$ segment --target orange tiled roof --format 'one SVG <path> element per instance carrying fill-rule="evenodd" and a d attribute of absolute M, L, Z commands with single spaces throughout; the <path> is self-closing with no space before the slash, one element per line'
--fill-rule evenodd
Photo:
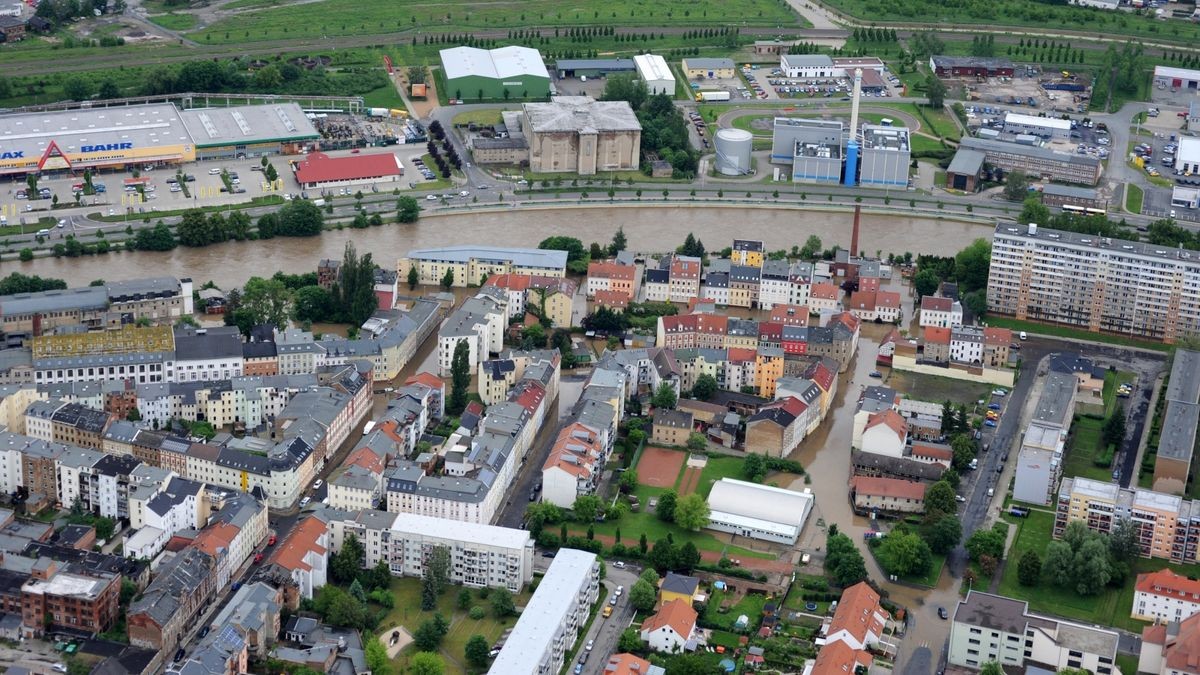
<path fill-rule="evenodd" d="M 309 516 L 300 522 L 289 532 L 272 553 L 268 561 L 288 570 L 310 570 L 310 565 L 303 560 L 311 552 L 322 556 L 327 550 L 317 542 L 327 531 L 326 524 L 315 516 Z"/>
<path fill-rule="evenodd" d="M 657 613 L 647 618 L 642 624 L 642 631 L 652 632 L 669 625 L 677 634 L 686 639 L 690 636 L 695 627 L 698 615 L 688 602 L 681 599 L 676 599 L 663 604 Z"/>

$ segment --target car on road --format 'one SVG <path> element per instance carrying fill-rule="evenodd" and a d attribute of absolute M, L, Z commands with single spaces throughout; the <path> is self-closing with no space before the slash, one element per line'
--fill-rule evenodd
<path fill-rule="evenodd" d="M 204 626 L 206 627 L 203 627 L 198 635 L 199 639 L 205 637 L 210 631 L 210 627 L 208 626 Z"/>
<path fill-rule="evenodd" d="M 174 660 L 176 662 L 181 661 L 186 652 L 184 648 L 180 647 L 177 651 L 175 655 Z"/>
<path fill-rule="evenodd" d="M 57 672 L 64 673 L 68 673 L 68 668 L 64 663 L 59 662 L 52 665 L 52 669 Z"/>
<path fill-rule="evenodd" d="M 961 495 L 956 495 L 955 498 L 957 502 L 962 503 L 966 502 L 966 498 Z"/>
<path fill-rule="evenodd" d="M 254 557 L 254 561 L 256 564 L 261 563 L 264 558 L 263 554 L 260 552 L 261 553 L 256 553 Z"/>
<path fill-rule="evenodd" d="M 874 378 L 882 378 L 882 373 L 879 371 L 871 371 L 873 372 L 869 373 L 869 377 Z"/>
<path fill-rule="evenodd" d="M 555 553 L 554 551 L 545 551 L 542 553 L 542 557 L 547 558 L 554 558 L 556 554 Z"/>
<path fill-rule="evenodd" d="M 613 564 L 614 568 L 621 569 L 625 569 L 626 567 L 626 563 L 622 561 L 615 561 L 611 564 Z"/>
<path fill-rule="evenodd" d="M 617 604 L 618 600 L 618 596 L 614 594 L 614 595 L 610 596 L 609 604 L 610 606 L 614 606 Z"/>
<path fill-rule="evenodd" d="M 307 497 L 305 497 L 300 501 L 299 505 L 302 509 L 308 505 L 311 501 L 311 498 Z"/>
<path fill-rule="evenodd" d="M 439 196 L 431 194 L 427 195 L 425 199 L 428 201 L 437 201 Z"/>
<path fill-rule="evenodd" d="M 1005 390 L 1001 389 L 996 389 L 992 391 L 992 395 L 996 396 L 1001 397 L 1005 396 L 1007 392 Z"/>
<path fill-rule="evenodd" d="M 594 646 L 594 640 L 588 640 L 585 647 L 585 651 L 589 652 L 593 650 Z"/>
<path fill-rule="evenodd" d="M 944 620 L 948 620 L 948 611 L 943 607 L 938 607 L 938 615 L 940 619 Z"/>
<path fill-rule="evenodd" d="M 615 591 L 615 595 L 619 597 L 623 594 L 623 586 L 619 585 Z"/>
<path fill-rule="evenodd" d="M 1001 409 L 1002 406 L 998 403 L 992 403 L 987 406 L 989 410 L 997 411 Z"/>
<path fill-rule="evenodd" d="M 604 607 L 602 614 L 604 618 L 609 618 L 612 614 L 614 608 L 610 605 Z"/>
<path fill-rule="evenodd" d="M 267 545 L 270 546 L 274 546 L 277 540 L 276 536 L 275 534 L 271 534 L 268 539 Z"/>
<path fill-rule="evenodd" d="M 321 479 L 317 479 L 312 485 L 312 489 L 317 490 L 321 488 L 323 484 L 323 480 Z"/>
<path fill-rule="evenodd" d="M 466 197 L 470 195 L 469 191 L 463 190 L 458 193 L 460 197 Z"/>
<path fill-rule="evenodd" d="M 583 663 L 579 663 L 574 666 L 573 673 L 576 675 L 580 675 L 583 671 Z"/>
<path fill-rule="evenodd" d="M 64 228 L 66 225 L 66 220 L 64 219 L 60 219 L 57 224 L 58 229 L 59 228 Z"/>

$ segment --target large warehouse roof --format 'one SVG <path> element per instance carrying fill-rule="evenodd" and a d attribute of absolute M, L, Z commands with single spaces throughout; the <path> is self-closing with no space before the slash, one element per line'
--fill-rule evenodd
<path fill-rule="evenodd" d="M 170 145 L 190 145 L 192 141 L 176 108 L 169 103 L 133 106 L 0 115 L 0 152 L 24 151 L 26 157 L 41 157 L 52 141 L 63 153 L 80 153 L 82 147 L 129 143 L 135 148 Z"/>
<path fill-rule="evenodd" d="M 708 503 L 711 511 L 724 513 L 751 519 L 795 527 L 802 527 L 814 500 L 811 494 L 727 478 L 724 478 L 714 484 L 708 498 Z"/>
<path fill-rule="evenodd" d="M 254 105 L 184 110 L 180 115 L 196 146 L 204 147 L 315 139 L 319 138 L 319 134 L 297 103 L 279 103 L 268 105 Z"/>
<path fill-rule="evenodd" d="M 463 77 L 474 76 L 497 79 L 530 75 L 549 79 L 549 74 L 538 51 L 531 48 L 512 46 L 489 50 L 463 46 L 441 50 L 440 54 L 445 78 L 449 80 Z"/>
<path fill-rule="evenodd" d="M 641 126 L 627 101 L 618 101 L 599 102 L 587 96 L 557 96 L 548 103 L 528 103 L 522 104 L 532 132 L 577 132 L 585 129 L 599 132 L 612 131 L 641 131 Z"/>

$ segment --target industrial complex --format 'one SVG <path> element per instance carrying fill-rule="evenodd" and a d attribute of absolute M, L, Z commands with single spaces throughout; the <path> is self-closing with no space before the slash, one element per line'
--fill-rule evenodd
<path fill-rule="evenodd" d="M 512 46 L 489 50 L 463 46 L 441 50 L 440 54 L 447 90 L 455 99 L 494 100 L 514 98 L 529 99 L 545 98 L 550 95 L 550 76 L 538 51 L 531 48 Z"/>

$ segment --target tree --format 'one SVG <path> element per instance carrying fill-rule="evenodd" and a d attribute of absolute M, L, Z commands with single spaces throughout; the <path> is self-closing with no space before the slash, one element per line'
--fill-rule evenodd
<path fill-rule="evenodd" d="M 642 642 L 638 630 L 634 628 L 627 628 L 621 634 L 618 640 L 617 647 L 619 651 L 627 653 L 637 651 L 644 648 L 645 643 Z"/>
<path fill-rule="evenodd" d="M 470 637 L 465 646 L 464 650 L 467 661 L 472 665 L 478 668 L 482 668 L 488 665 L 489 659 L 490 646 L 487 640 L 483 635 L 475 634 Z"/>
<path fill-rule="evenodd" d="M 666 490 L 659 496 L 656 508 L 656 512 L 659 519 L 668 522 L 675 522 L 675 514 L 678 497 L 677 493 L 673 490 Z"/>
<path fill-rule="evenodd" d="M 325 219 L 320 209 L 309 200 L 295 199 L 287 202 L 279 211 L 279 224 L 277 234 L 281 236 L 314 236 L 320 234 Z"/>
<path fill-rule="evenodd" d="M 690 572 L 701 563 L 701 557 L 699 551 L 691 541 L 687 541 L 683 545 L 679 547 L 676 558 L 676 567 L 678 571 Z"/>
<path fill-rule="evenodd" d="M 930 269 L 921 269 L 913 277 L 914 290 L 918 297 L 922 297 L 934 295 L 937 291 L 942 281 L 934 271 Z"/>
<path fill-rule="evenodd" d="M 334 313 L 333 298 L 329 291 L 322 287 L 313 285 L 303 287 L 294 292 L 293 299 L 292 318 L 298 322 L 320 322 L 328 320 Z"/>
<path fill-rule="evenodd" d="M 710 510 L 704 497 L 697 493 L 691 493 L 678 499 L 674 514 L 674 523 L 687 530 L 698 530 L 708 525 Z"/>
<path fill-rule="evenodd" d="M 121 97 L 121 91 L 117 84 L 112 79 L 105 79 L 100 82 L 97 94 L 97 98 L 102 99 L 112 99 Z"/>
<path fill-rule="evenodd" d="M 467 402 L 467 390 L 470 383 L 471 373 L 471 368 L 469 352 L 469 346 L 466 340 L 458 340 L 454 350 L 451 365 L 451 391 L 447 407 L 447 412 L 455 415 L 459 414 L 465 409 Z"/>
<path fill-rule="evenodd" d="M 1118 518 L 1115 523 L 1109 535 L 1109 549 L 1114 560 L 1127 563 L 1133 562 L 1140 554 L 1137 529 L 1128 519 Z"/>
<path fill-rule="evenodd" d="M 361 568 L 361 563 L 365 555 L 365 548 L 356 536 L 352 534 L 346 534 L 341 550 L 334 554 L 330 564 L 331 576 L 336 583 L 347 584 L 355 580 Z"/>
<path fill-rule="evenodd" d="M 414 198 L 410 196 L 402 196 L 397 201 L 397 222 L 402 223 L 412 223 L 418 221 L 421 208 L 419 202 Z"/>
<path fill-rule="evenodd" d="M 965 547 L 969 553 L 972 560 L 978 561 L 981 556 L 988 555 L 998 560 L 1003 557 L 1006 540 L 1006 530 L 1003 523 L 998 523 L 993 528 L 976 530 L 966 542 Z"/>
<path fill-rule="evenodd" d="M 911 532 L 894 532 L 884 538 L 876 550 L 876 555 L 884 569 L 891 574 L 899 576 L 907 576 L 913 574 L 922 574 L 927 571 L 932 561 L 932 553 L 927 543 L 916 534 Z"/>
<path fill-rule="evenodd" d="M 961 472 L 967 469 L 976 455 L 976 448 L 973 440 L 971 436 L 964 434 L 958 434 L 953 437 L 951 441 L 951 446 L 953 454 L 952 461 L 953 466 L 956 470 Z"/>
<path fill-rule="evenodd" d="M 351 583 L 349 589 L 350 595 L 360 602 L 366 602 L 366 593 L 360 581 L 356 577 Z"/>
<path fill-rule="evenodd" d="M 707 440 L 703 433 L 695 432 L 691 432 L 686 442 L 686 447 L 693 452 L 700 452 L 707 448 Z"/>
<path fill-rule="evenodd" d="M 702 241 L 695 237 L 693 233 L 689 232 L 683 244 L 677 248 L 677 252 L 682 255 L 703 258 L 705 254 L 705 249 Z"/>
<path fill-rule="evenodd" d="M 674 409 L 677 404 L 677 395 L 673 387 L 668 382 L 664 382 L 659 385 L 651 399 L 651 405 L 655 408 L 670 409 Z"/>
<path fill-rule="evenodd" d="M 767 462 L 763 455 L 755 453 L 748 453 L 745 458 L 742 467 L 742 475 L 747 481 L 754 482 L 760 482 L 766 474 L 768 469 Z"/>
<path fill-rule="evenodd" d="M 260 277 L 251 277 L 247 282 L 242 293 L 241 308 L 250 314 L 254 325 L 270 325 L 282 330 L 286 328 L 291 311 L 292 293 L 283 283 L 275 279 L 264 279 Z"/>
<path fill-rule="evenodd" d="M 986 289 L 990 267 L 991 243 L 987 240 L 979 237 L 955 256 L 955 276 L 963 290 L 967 292 Z"/>
<path fill-rule="evenodd" d="M 924 539 L 934 553 L 941 554 L 948 554 L 961 541 L 962 531 L 961 524 L 957 516 L 948 513 L 943 515 L 925 528 Z"/>
<path fill-rule="evenodd" d="M 590 523 L 594 522 L 601 511 L 603 504 L 602 500 L 596 495 L 582 495 L 577 498 L 572 507 L 575 516 L 578 521 L 584 523 Z"/>
<path fill-rule="evenodd" d="M 544 329 L 540 323 L 533 323 L 521 331 L 521 349 L 526 350 L 543 349 L 546 345 L 547 337 Z"/>
<path fill-rule="evenodd" d="M 455 277 L 454 272 L 452 268 L 447 268 L 447 269 L 440 282 L 441 286 L 445 289 L 450 289 L 454 285 Z"/>
<path fill-rule="evenodd" d="M 392 671 L 391 661 L 387 653 L 386 648 L 378 638 L 364 633 L 364 653 L 367 664 L 373 675 L 389 675 Z"/>
<path fill-rule="evenodd" d="M 929 106 L 933 108 L 943 108 L 948 87 L 938 78 L 936 74 L 931 72 L 926 79 L 926 94 Z"/>
<path fill-rule="evenodd" d="M 1004 671 L 998 662 L 994 661 L 989 661 L 984 663 L 980 671 L 980 675 L 1005 675 Z"/>
<path fill-rule="evenodd" d="M 494 588 L 490 594 L 490 601 L 493 616 L 498 619 L 502 619 L 511 616 L 515 613 L 515 606 L 512 593 L 504 588 Z"/>
<path fill-rule="evenodd" d="M 640 579 L 630 588 L 629 595 L 629 602 L 636 610 L 645 612 L 653 609 L 657 599 L 657 592 L 656 588 L 646 581 Z"/>
<path fill-rule="evenodd" d="M 714 395 L 718 389 L 718 384 L 714 376 L 704 373 L 697 378 L 692 388 L 691 394 L 694 399 L 702 401 L 706 401 Z"/>
<path fill-rule="evenodd" d="M 600 100 L 605 101 L 627 101 L 632 109 L 637 111 L 646 103 L 649 93 L 645 82 L 631 74 L 610 75 L 606 81 Z"/>
<path fill-rule="evenodd" d="M 430 553 L 424 569 L 423 579 L 427 579 L 435 595 L 442 595 L 449 581 L 449 576 L 451 561 L 449 549 L 444 546 L 436 546 Z"/>
<path fill-rule="evenodd" d="M 831 532 L 827 539 L 825 566 L 826 570 L 837 585 L 844 587 L 850 586 L 866 578 L 867 574 L 863 557 L 848 536 L 835 532 L 831 527 Z"/>
<path fill-rule="evenodd" d="M 1029 179 L 1023 170 L 1014 170 L 1009 172 L 1005 178 L 1005 182 L 1003 192 L 1005 199 L 1016 202 L 1021 202 L 1028 196 L 1029 186 Z"/>
<path fill-rule="evenodd" d="M 374 313 L 378 305 L 378 299 L 374 292 L 375 265 L 370 253 L 364 255 L 360 258 L 352 244 L 348 242 L 344 248 L 343 258 L 338 269 L 338 276 L 332 287 L 331 294 L 336 315 L 340 322 L 359 326 Z"/>
<path fill-rule="evenodd" d="M 1097 536 L 1086 539 L 1075 553 L 1073 564 L 1074 570 L 1074 586 L 1077 593 L 1084 596 L 1098 594 L 1112 577 L 1112 569 L 1108 547 L 1102 536 Z"/>
<path fill-rule="evenodd" d="M 608 254 L 615 257 L 617 253 L 626 250 L 627 244 L 627 239 L 623 230 L 623 226 L 619 226 L 618 230 L 614 234 L 611 242 L 608 247 Z"/>
<path fill-rule="evenodd" d="M 1045 206 L 1039 197 L 1035 193 L 1023 199 L 1022 208 L 1017 220 L 1023 225 L 1032 224 L 1040 224 L 1045 225 L 1049 223 L 1051 216 L 1049 208 Z"/>
<path fill-rule="evenodd" d="M 407 673 L 410 675 L 444 675 L 445 671 L 445 666 L 441 657 L 437 654 L 429 650 L 419 652 L 410 657 Z"/>
<path fill-rule="evenodd" d="M 539 243 L 538 248 L 544 250 L 556 250 L 565 251 L 569 254 L 567 258 L 568 263 L 578 260 L 583 260 L 586 256 L 586 251 L 581 241 L 577 238 L 564 236 L 553 236 L 545 239 Z"/>
<path fill-rule="evenodd" d="M 1045 557 L 1042 563 L 1041 576 L 1047 583 L 1053 586 L 1066 586 L 1071 583 L 1074 572 L 1073 568 L 1074 554 L 1069 544 L 1064 541 L 1051 541 L 1046 545 Z"/>
<path fill-rule="evenodd" d="M 407 282 L 410 290 L 414 290 L 419 283 L 419 277 L 417 271 L 416 266 L 412 266 L 409 270 L 407 277 Z"/>
<path fill-rule="evenodd" d="M 1042 561 L 1036 552 L 1032 550 L 1028 550 L 1021 557 L 1018 562 L 1018 580 L 1021 585 L 1026 586 L 1036 586 L 1040 579 L 1042 571 Z"/>
<path fill-rule="evenodd" d="M 71 76 L 64 80 L 62 86 L 64 94 L 69 98 L 75 101 L 84 101 L 91 97 L 94 90 L 92 80 L 82 76 Z"/>
<path fill-rule="evenodd" d="M 925 499 L 925 507 L 926 513 L 952 514 L 956 512 L 956 494 L 954 489 L 944 480 L 933 484 L 926 490 Z"/>
<path fill-rule="evenodd" d="M 1114 412 L 1106 419 L 1102 429 L 1102 443 L 1106 445 L 1111 445 L 1120 446 L 1124 440 L 1126 428 L 1126 424 L 1124 412 L 1118 405 Z"/>
<path fill-rule="evenodd" d="M 806 240 L 804 245 L 799 252 L 799 258 L 806 260 L 813 260 L 823 249 L 822 241 L 817 235 L 810 235 Z"/>

